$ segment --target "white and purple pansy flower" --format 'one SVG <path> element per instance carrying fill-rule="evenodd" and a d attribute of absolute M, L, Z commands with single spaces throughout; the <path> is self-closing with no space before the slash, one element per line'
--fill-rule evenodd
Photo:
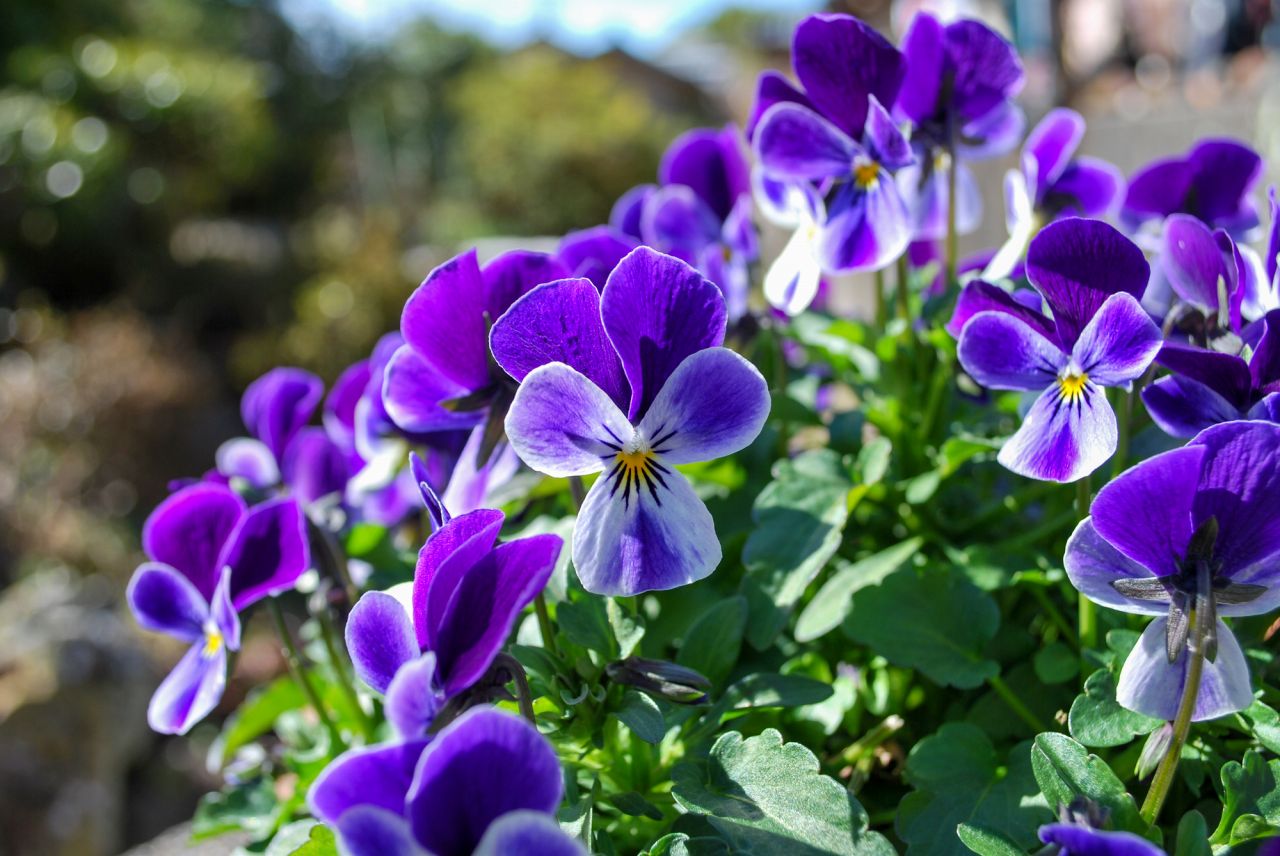
<path fill-rule="evenodd" d="M 1173 720 L 1182 697 L 1190 662 L 1188 639 L 1203 637 L 1204 668 L 1192 719 L 1198 721 L 1220 717 L 1246 708 L 1254 701 L 1247 665 L 1237 641 L 1220 617 L 1261 615 L 1280 605 L 1280 515 L 1276 515 L 1276 497 L 1280 495 L 1280 425 L 1239 420 L 1206 429 L 1188 445 L 1147 459 L 1112 481 L 1094 499 L 1090 516 L 1080 523 L 1068 543 L 1065 566 L 1069 579 L 1081 593 L 1099 605 L 1130 613 L 1155 616 L 1126 660 L 1117 687 L 1117 700 L 1126 708 L 1160 719 Z M 1189 633 L 1189 614 L 1193 611 L 1202 631 Z"/>
<path fill-rule="evenodd" d="M 1137 301 L 1148 279 L 1148 265 L 1140 249 L 1113 228 L 1102 221 L 1068 218 L 1045 227 L 1029 245 L 1026 274 L 1052 311 L 1052 319 L 992 285 L 980 282 L 967 285 L 958 302 L 951 329 L 959 328 L 958 357 L 965 371 L 986 388 L 1041 392 L 1016 433 L 1006 442 L 997 459 L 1011 471 L 1039 480 L 1071 482 L 1090 474 L 1115 452 L 1118 440 L 1117 420 L 1103 389 L 1112 386 L 1126 387 L 1144 373 L 1162 346 L 1160 332 Z"/>
<path fill-rule="evenodd" d="M 433 737 L 350 750 L 328 765 L 308 791 L 308 804 L 314 816 L 337 831 L 343 853 L 352 856 L 507 856 L 511 854 L 539 854 L 543 856 L 586 856 L 583 846 L 560 829 L 554 815 L 563 795 L 563 775 L 554 749 L 532 724 L 495 708 L 477 707 L 462 714 Z"/>
<path fill-rule="evenodd" d="M 494 325 L 490 342 L 495 360 L 521 384 L 506 419 L 506 434 L 522 460 L 535 470 L 558 478 L 603 473 L 593 484 L 578 515 L 573 537 L 573 561 L 584 587 L 595 594 L 625 595 L 686 585 L 712 573 L 722 556 L 710 513 L 676 465 L 714 459 L 745 448 L 760 432 L 771 406 L 766 382 L 753 365 L 722 345 L 726 323 L 725 302 L 718 288 L 680 260 L 642 246 L 624 258 L 610 275 L 602 293 L 585 279 L 569 279 L 540 286 L 520 300 Z"/>
<path fill-rule="evenodd" d="M 140 626 L 189 642 L 193 646 L 154 693 L 147 718 L 154 731 L 183 734 L 215 707 L 225 688 L 228 652 L 239 649 L 240 627 L 237 613 L 263 598 L 291 589 L 310 562 L 305 520 L 299 504 L 291 498 L 277 498 L 249 508 L 237 494 L 220 484 L 198 483 L 179 490 L 157 506 L 144 525 L 143 546 L 149 560 L 137 569 L 128 587 L 127 600 Z"/>

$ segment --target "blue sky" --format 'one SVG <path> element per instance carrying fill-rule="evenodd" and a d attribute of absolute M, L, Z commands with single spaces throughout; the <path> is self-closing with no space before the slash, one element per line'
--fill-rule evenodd
<path fill-rule="evenodd" d="M 724 10 L 735 7 L 799 14 L 820 8 L 821 0 L 290 0 L 284 5 L 290 14 L 305 19 L 322 15 L 339 20 L 346 28 L 372 40 L 396 28 L 404 20 L 422 16 L 430 17 L 450 28 L 473 32 L 501 46 L 512 47 L 543 37 L 566 49 L 591 55 L 619 44 L 638 54 L 655 53 L 687 29 L 712 19 Z"/>

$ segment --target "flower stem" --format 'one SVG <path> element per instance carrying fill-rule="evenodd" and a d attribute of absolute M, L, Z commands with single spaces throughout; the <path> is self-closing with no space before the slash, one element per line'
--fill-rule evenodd
<path fill-rule="evenodd" d="M 534 604 L 540 634 L 545 648 L 554 656 L 559 657 L 558 645 L 555 640 L 555 631 L 549 613 L 544 592 L 540 591 L 535 597 Z"/>
<path fill-rule="evenodd" d="M 886 283 L 883 269 L 878 269 L 873 273 L 875 289 L 875 324 L 877 329 L 882 330 L 887 320 L 886 293 Z"/>
<path fill-rule="evenodd" d="M 516 687 L 516 693 L 517 703 L 521 714 L 531 723 L 536 724 L 533 702 L 532 692 L 523 667 L 517 659 L 504 651 L 495 660 L 495 665 L 509 673 Z"/>
<path fill-rule="evenodd" d="M 1117 448 L 1113 459 L 1112 478 L 1114 478 L 1124 471 L 1128 457 L 1130 442 L 1131 427 L 1134 408 L 1134 398 L 1137 393 L 1137 388 L 1122 393 L 1118 416 L 1118 435 Z"/>
<path fill-rule="evenodd" d="M 907 256 L 905 252 L 898 257 L 896 265 L 897 279 L 896 300 L 898 316 L 909 325 L 911 321 L 909 299 L 909 268 Z"/>
<path fill-rule="evenodd" d="M 575 507 L 575 511 L 580 511 L 585 500 L 586 492 L 581 476 L 569 476 L 570 493 Z"/>
<path fill-rule="evenodd" d="M 1051 623 L 1055 626 L 1062 635 L 1063 639 L 1073 648 L 1079 649 L 1080 641 L 1067 619 L 1053 602 L 1042 587 L 1030 584 L 1026 589 L 1038 603 Z"/>
<path fill-rule="evenodd" d="M 1181 701 L 1173 723 L 1173 733 L 1169 747 L 1154 775 L 1151 786 L 1141 808 L 1141 815 L 1149 823 L 1155 824 L 1172 784 L 1180 758 L 1181 751 L 1187 739 L 1200 687 L 1204 664 L 1202 634 L 1196 629 L 1186 649 L 1189 658 L 1188 671 Z M 1190 613 L 1188 620 L 1192 628 L 1197 628 L 1197 618 L 1194 607 Z"/>
<path fill-rule="evenodd" d="M 1034 730 L 1037 734 L 1047 730 L 1043 723 L 1038 718 L 1022 701 L 999 675 L 993 675 L 988 680 L 989 685 L 1021 720 Z"/>
<path fill-rule="evenodd" d="M 957 209 L 956 201 L 958 181 L 957 177 L 958 167 L 954 134 L 950 134 L 947 145 L 948 193 L 947 225 L 945 255 L 946 271 L 946 288 L 949 289 L 957 282 L 958 256 Z"/>
<path fill-rule="evenodd" d="M 303 665 L 300 653 L 287 626 L 283 612 L 276 598 L 267 598 L 267 604 L 274 620 L 276 630 L 282 644 L 286 665 L 293 681 L 302 691 L 315 711 L 318 718 L 328 731 L 335 746 L 341 747 L 345 744 L 339 731 L 326 711 L 315 688 L 312 684 Z"/>
<path fill-rule="evenodd" d="M 362 731 L 367 741 L 372 741 L 374 734 L 374 724 L 362 706 L 354 684 L 354 678 L 347 670 L 344 660 L 336 641 L 336 629 L 329 613 L 325 610 L 317 618 L 320 628 L 321 638 L 339 685 L 360 722 Z"/>
<path fill-rule="evenodd" d="M 1087 662 L 1084 658 L 1084 653 L 1087 649 L 1096 648 L 1098 643 L 1098 633 L 1096 605 L 1083 594 L 1078 592 L 1078 633 L 1082 657 L 1082 679 L 1088 676 Z M 1075 509 L 1077 518 L 1081 520 L 1088 516 L 1091 502 L 1091 483 L 1089 475 L 1076 481 Z"/>

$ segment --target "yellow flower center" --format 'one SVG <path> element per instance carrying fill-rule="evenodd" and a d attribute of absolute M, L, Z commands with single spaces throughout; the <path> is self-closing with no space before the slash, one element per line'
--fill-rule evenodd
<path fill-rule="evenodd" d="M 880 167 L 877 163 L 870 161 L 866 161 L 855 165 L 854 170 L 854 178 L 855 182 L 859 188 L 866 189 L 871 187 L 878 183 L 880 171 Z"/>
<path fill-rule="evenodd" d="M 1059 378 L 1058 382 L 1062 398 L 1069 403 L 1073 403 L 1083 396 L 1088 380 L 1087 374 L 1081 373 L 1071 373 Z"/>
<path fill-rule="evenodd" d="M 612 481 L 610 496 L 619 496 L 628 507 L 633 493 L 638 500 L 645 491 L 661 506 L 659 488 L 666 488 L 664 476 L 671 471 L 658 461 L 658 453 L 664 443 L 674 435 L 674 431 L 659 434 L 652 443 L 637 430 L 631 440 L 619 447 L 612 457 L 614 463 L 605 477 Z"/>
<path fill-rule="evenodd" d="M 205 640 L 203 650 L 203 657 L 210 658 L 217 654 L 224 644 L 225 640 L 220 630 L 212 626 L 205 628 Z"/>

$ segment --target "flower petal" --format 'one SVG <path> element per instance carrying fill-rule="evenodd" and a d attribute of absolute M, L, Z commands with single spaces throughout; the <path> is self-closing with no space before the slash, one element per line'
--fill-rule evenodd
<path fill-rule="evenodd" d="M 1101 221 L 1076 218 L 1066 218 L 1045 226 L 1029 244 L 1026 264 L 1028 278 L 1045 297 L 1053 311 L 1060 337 L 1064 344 L 1073 345 L 1077 337 L 1109 296 L 1123 292 L 1140 299 L 1148 281 L 1150 268 L 1141 250 L 1113 227 Z"/>
<path fill-rule="evenodd" d="M 1190 445 L 1208 448 L 1193 511 L 1193 523 L 1197 526 L 1212 516 L 1217 518 L 1219 529 L 1214 558 L 1222 562 L 1222 574 L 1228 578 L 1263 561 L 1280 562 L 1280 514 L 1276 513 L 1276 500 L 1280 493 L 1280 425 L 1264 422 L 1229 422 L 1205 430 Z"/>
<path fill-rule="evenodd" d="M 1238 233 L 1257 225 L 1257 216 L 1249 199 L 1262 174 L 1263 165 L 1261 157 L 1251 148 L 1233 139 L 1205 139 L 1197 143 L 1188 154 L 1187 158 L 1194 175 L 1191 189 L 1197 214 L 1200 219 L 1213 226 L 1222 226 Z"/>
<path fill-rule="evenodd" d="M 602 316 L 606 332 L 620 358 L 632 392 L 628 418 L 638 421 L 672 372 L 690 353 L 723 344 L 726 325 L 726 307 L 719 289 L 687 264 L 646 247 L 639 247 L 623 259 L 610 276 L 602 296 Z"/>
<path fill-rule="evenodd" d="M 1179 375 L 1171 375 L 1160 379 L 1144 388 L 1141 395 L 1144 406 L 1154 422 L 1170 436 L 1189 439 L 1212 425 L 1241 418 L 1240 411 L 1213 389 L 1198 381 Z"/>
<path fill-rule="evenodd" d="M 1043 843 L 1057 846 L 1059 852 L 1076 856 L 1166 856 L 1165 851 L 1143 838 L 1133 833 L 1120 831 L 1104 831 L 1070 823 L 1054 823 L 1040 827 L 1038 834 Z"/>
<path fill-rule="evenodd" d="M 382 391 L 382 400 L 388 414 L 396 426 L 406 432 L 419 433 L 452 430 L 472 427 L 483 421 L 485 411 L 481 409 L 466 411 L 450 411 L 441 406 L 441 402 L 464 396 L 470 391 L 455 384 L 422 358 L 410 345 L 404 345 L 395 351 L 386 368 Z"/>
<path fill-rule="evenodd" d="M 341 852 L 345 856 L 431 856 L 417 844 L 413 837 L 407 821 L 402 814 L 367 805 L 358 805 L 343 813 L 335 826 L 342 845 Z"/>
<path fill-rule="evenodd" d="M 486 291 L 474 248 L 451 259 L 433 270 L 407 300 L 401 316 L 401 332 L 406 342 L 428 366 L 454 385 L 468 391 L 480 389 L 489 382 L 485 312 L 487 308 Z"/>
<path fill-rule="evenodd" d="M 1153 362 L 1162 345 L 1162 333 L 1131 294 L 1121 293 L 1109 296 L 1084 328 L 1073 349 L 1073 359 L 1090 379 L 1103 386 L 1123 386 L 1140 377 Z"/>
<path fill-rule="evenodd" d="M 1277 391 L 1276 386 L 1280 379 L 1280 310 L 1270 310 L 1262 320 L 1262 332 L 1255 346 L 1249 365 L 1250 376 L 1253 387 L 1270 391 Z"/>
<path fill-rule="evenodd" d="M 1111 214 L 1121 196 L 1125 185 L 1123 176 L 1117 167 L 1110 163 L 1096 158 L 1080 157 L 1068 165 L 1061 175 L 1044 195 L 1041 204 L 1056 215 L 1105 218 Z"/>
<path fill-rule="evenodd" d="M 833 272 L 882 269 L 903 253 L 911 241 L 912 233 L 908 211 L 896 185 L 887 175 L 865 190 L 849 185 L 838 191 L 831 204 L 826 225 L 821 231 L 819 249 L 823 267 Z"/>
<path fill-rule="evenodd" d="M 482 467 L 476 468 L 477 457 L 484 440 L 484 428 L 476 428 L 471 434 L 453 470 L 440 502 L 453 513 L 466 513 L 485 506 L 487 497 L 494 491 L 506 485 L 520 468 L 520 460 L 509 443 L 501 442 L 494 449 L 486 463 Z"/>
<path fill-rule="evenodd" d="M 1162 251 L 1160 257 L 1165 274 L 1178 296 L 1207 313 L 1217 313 L 1219 301 L 1219 279 L 1230 286 L 1234 279 L 1227 271 L 1225 261 L 1212 232 L 1197 219 L 1187 214 L 1174 214 L 1167 218 L 1164 230 Z"/>
<path fill-rule="evenodd" d="M 946 25 L 944 40 L 947 66 L 952 72 L 948 96 L 951 107 L 965 120 L 975 120 L 983 117 L 1017 94 L 1024 82 L 1023 67 L 1015 49 L 1009 42 L 983 23 L 970 19 L 962 19 Z"/>
<path fill-rule="evenodd" d="M 913 229 L 913 240 L 943 240 L 947 232 L 949 190 L 947 168 L 931 169 L 926 176 L 919 164 L 913 164 L 898 171 L 895 177 L 903 200 L 909 211 Z M 958 234 L 969 234 L 980 225 L 982 217 L 982 196 L 972 171 L 962 163 L 957 166 L 957 201 L 956 226 Z"/>
<path fill-rule="evenodd" d="M 217 470 L 220 474 L 229 478 L 243 478 L 252 488 L 260 490 L 278 485 L 281 479 L 277 460 L 265 443 L 255 439 L 246 437 L 237 437 L 226 441 L 220 445 L 215 454 L 215 462 Z"/>
<path fill-rule="evenodd" d="M 812 102 L 781 73 L 773 70 L 765 70 L 758 76 L 756 94 L 745 129 L 748 140 L 753 141 L 759 122 L 768 109 L 778 103 L 785 102 L 795 103 L 812 108 Z"/>
<path fill-rule="evenodd" d="M 184 734 L 213 710 L 221 698 L 225 687 L 227 662 L 226 647 L 221 645 L 209 653 L 203 641 L 197 641 L 189 650 L 155 691 L 148 707 L 148 723 L 154 731 L 167 734 Z"/>
<path fill-rule="evenodd" d="M 957 299 L 956 307 L 946 329 L 955 337 L 959 338 L 967 322 L 978 313 L 991 311 L 1004 313 L 1016 317 L 1050 342 L 1056 334 L 1052 322 L 1040 312 L 1025 305 L 1014 295 L 997 286 L 981 280 L 972 280 L 965 285 Z M 1034 295 L 1039 304 L 1039 295 Z"/>
<path fill-rule="evenodd" d="M 749 169 L 738 129 L 730 123 L 722 128 L 700 128 L 684 132 L 673 141 L 664 154 L 659 167 L 658 175 L 661 185 L 682 185 L 691 189 L 710 209 L 718 221 L 725 220 L 740 198 L 750 192 Z"/>
<path fill-rule="evenodd" d="M 195 642 L 204 638 L 204 623 L 209 617 L 209 604 L 187 577 L 168 565 L 156 562 L 149 562 L 142 565 L 136 570 L 127 588 L 126 599 L 139 625 L 149 630 L 166 634 L 188 642 Z"/>
<path fill-rule="evenodd" d="M 678 587 L 706 577 L 719 565 L 722 555 L 710 513 L 682 473 L 670 469 L 654 486 L 620 483 L 621 471 L 600 478 L 591 488 L 577 518 L 573 540 L 573 562 L 584 588 L 593 594 L 623 596 Z"/>
<path fill-rule="evenodd" d="M 572 274 L 565 265 L 554 256 L 546 253 L 521 250 L 515 250 L 500 254 L 483 267 L 482 276 L 485 292 L 485 310 L 490 324 L 496 322 L 515 301 L 539 285 L 568 277 Z"/>
<path fill-rule="evenodd" d="M 661 188 L 652 195 L 646 205 L 641 220 L 641 232 L 645 243 L 693 264 L 703 248 L 720 240 L 721 222 L 711 208 L 691 189 L 682 185 L 670 185 Z"/>
<path fill-rule="evenodd" d="M 297 579 L 311 564 L 305 517 L 297 501 L 287 497 L 268 501 L 254 507 L 245 515 L 229 538 L 220 557 L 219 566 L 232 568 L 231 589 L 233 602 L 239 611 L 264 597 L 275 595 L 292 588 Z"/>
<path fill-rule="evenodd" d="M 1166 343 L 1160 350 L 1156 361 L 1176 374 L 1195 380 L 1211 388 L 1238 408 L 1246 406 L 1250 401 L 1253 385 L 1248 364 L 1238 356 L 1175 343 Z"/>
<path fill-rule="evenodd" d="M 469 568 L 461 578 L 432 636 L 432 646 L 438 657 L 440 683 L 448 697 L 469 687 L 483 676 L 506 641 L 520 613 L 547 584 L 563 546 L 563 539 L 551 533 L 515 540 L 502 544 Z"/>
<path fill-rule="evenodd" d="M 535 470 L 557 478 L 601 471 L 605 456 L 611 454 L 611 448 L 626 442 L 633 432 L 632 426 L 606 393 L 576 370 L 560 362 L 534 368 L 527 376 L 517 391 L 506 418 L 505 428 L 508 439 L 522 461 Z"/>
<path fill-rule="evenodd" d="M 919 12 L 914 16 L 902 41 L 902 52 L 905 58 L 905 73 L 894 110 L 917 125 L 934 117 L 942 89 L 946 55 L 944 43 L 945 29 L 936 17 L 926 12 Z"/>
<path fill-rule="evenodd" d="M 1047 188 L 1056 182 L 1066 168 L 1084 135 L 1085 125 L 1083 117 L 1077 112 L 1068 108 L 1054 108 L 1029 133 L 1023 148 L 1024 156 L 1028 156 L 1035 164 L 1035 195 L 1038 200 Z"/>
<path fill-rule="evenodd" d="M 299 431 L 287 449 L 283 463 L 284 479 L 300 502 L 308 505 L 327 496 L 343 492 L 352 473 L 350 459 L 330 438 L 324 429 L 317 427 L 308 427 Z"/>
<path fill-rule="evenodd" d="M 797 315 L 809 307 L 818 293 L 822 272 L 817 256 L 816 235 L 812 228 L 802 226 L 794 232 L 782 251 L 775 259 L 766 273 L 764 283 L 764 295 L 770 305 L 788 315 Z"/>
<path fill-rule="evenodd" d="M 426 740 L 388 743 L 348 750 L 327 765 L 312 784 L 307 795 L 308 806 L 313 815 L 326 824 L 334 825 L 349 812 L 359 807 L 371 807 L 385 810 L 395 816 L 404 816 L 406 798 L 421 756 L 427 744 Z"/>
<path fill-rule="evenodd" d="M 324 428 L 336 442 L 347 448 L 353 447 L 355 443 L 357 406 L 369 386 L 372 375 L 372 360 L 366 359 L 355 363 L 343 371 L 333 385 L 325 399 L 322 416 Z"/>
<path fill-rule="evenodd" d="M 1120 594 L 1111 583 L 1123 579 L 1147 579 L 1154 576 L 1151 570 L 1124 555 L 1098 533 L 1094 524 L 1094 517 L 1089 517 L 1079 523 L 1068 542 L 1064 562 L 1069 580 L 1076 589 L 1097 604 L 1128 613 L 1154 615 L 1165 615 L 1168 610 L 1167 604 L 1128 598 Z"/>
<path fill-rule="evenodd" d="M 982 311 L 971 317 L 964 325 L 957 347 L 958 358 L 965 371 L 982 386 L 993 389 L 1014 389 L 1029 390 L 1042 389 L 1056 381 L 1057 374 L 1067 361 L 1067 357 L 1057 345 L 1020 317 L 1005 311 Z"/>
<path fill-rule="evenodd" d="M 603 289 L 609 274 L 624 257 L 638 245 L 638 210 L 636 216 L 636 237 L 625 234 L 610 226 L 601 226 L 568 233 L 559 243 L 558 254 L 572 276 L 588 278 L 598 289 Z"/>
<path fill-rule="evenodd" d="M 384 713 L 400 740 L 411 740 L 425 737 L 441 705 L 441 698 L 437 695 L 436 656 L 434 652 L 428 651 L 407 662 L 395 672 L 385 691 Z"/>
<path fill-rule="evenodd" d="M 587 856 L 587 851 L 579 841 L 563 832 L 553 816 L 535 811 L 521 810 L 505 814 L 491 824 L 475 850 L 473 856 L 509 856 L 513 854 L 537 854 L 541 856 Z"/>
<path fill-rule="evenodd" d="M 470 856 L 496 818 L 514 810 L 529 809 L 549 814 L 555 811 L 562 797 L 562 774 L 555 751 L 533 726 L 518 717 L 490 708 L 476 708 L 465 713 L 439 733 L 422 755 L 408 798 L 407 811 L 415 838 L 436 856 Z"/>
<path fill-rule="evenodd" d="M 280 459 L 294 434 L 309 421 L 323 395 L 323 382 L 315 375 L 297 368 L 281 367 L 268 372 L 248 386 L 242 398 L 241 409 L 243 421 L 251 434 L 266 444 L 276 458 Z"/>
<path fill-rule="evenodd" d="M 869 101 L 865 132 L 865 141 L 875 160 L 887 169 L 894 171 L 915 162 L 915 155 L 907 138 L 878 99 L 873 96 Z"/>
<path fill-rule="evenodd" d="M 873 96 L 883 103 L 892 104 L 897 94 L 905 72 L 902 54 L 872 27 L 855 17 L 842 14 L 817 14 L 806 17 L 797 27 L 793 36 L 792 57 L 795 71 L 808 97 L 819 111 L 851 136 L 861 135 L 866 118 L 868 98 Z"/>
<path fill-rule="evenodd" d="M 412 590 L 413 625 L 420 648 L 435 648 L 435 632 L 443 622 L 446 610 L 463 576 L 493 548 L 505 518 L 501 511 L 491 509 L 480 509 L 455 517 L 429 537 L 419 552 Z"/>
<path fill-rule="evenodd" d="M 1186 160 L 1179 158 L 1167 158 L 1152 162 L 1130 177 L 1122 210 L 1122 216 L 1128 228 L 1133 229 L 1145 221 L 1160 218 L 1183 209 L 1191 189 L 1194 176 L 1192 168 Z"/>
<path fill-rule="evenodd" d="M 743 449 L 757 437 L 769 413 L 771 403 L 767 383 L 754 365 L 736 353 L 725 348 L 710 348 L 691 355 L 676 370 L 664 385 L 639 426 L 640 433 L 651 442 L 664 463 L 679 464 L 712 460 Z"/>
<path fill-rule="evenodd" d="M 847 176 L 851 173 L 854 159 L 861 149 L 849 135 L 818 113 L 806 107 L 791 103 L 781 103 L 774 106 L 762 117 L 754 138 L 754 146 L 757 158 L 768 174 L 775 178 L 812 181 Z"/>
<path fill-rule="evenodd" d="M 206 601 L 212 596 L 221 567 L 219 556 L 224 544 L 245 515 L 245 502 L 225 485 L 198 483 L 179 490 L 160 503 L 149 516 L 143 528 L 142 541 L 145 552 L 152 560 L 172 566 L 188 578 Z"/>
<path fill-rule="evenodd" d="M 1003 102 L 982 116 L 964 123 L 960 129 L 956 153 L 963 161 L 976 161 L 1003 155 L 1016 147 L 1023 137 L 1026 125 L 1026 116 L 1020 107 L 1012 100 Z"/>
<path fill-rule="evenodd" d="M 1044 481 L 1073 482 L 1093 472 L 1115 453 L 1118 437 L 1116 417 L 1101 388 L 1089 384 L 1073 402 L 1064 401 L 1059 388 L 1055 383 L 1037 399 L 1018 430 L 1005 444 L 998 455 L 998 462 L 1015 473 Z"/>
<path fill-rule="evenodd" d="M 370 591 L 361 596 L 349 615 L 345 631 L 345 641 L 357 676 L 376 692 L 385 693 L 397 672 L 407 663 L 417 658 L 420 653 L 410 616 L 403 605 L 394 597 L 384 592 Z"/>
<path fill-rule="evenodd" d="M 1189 656 L 1185 648 L 1173 665 L 1168 662 L 1166 643 L 1167 618 L 1160 617 L 1149 624 L 1126 660 L 1116 687 L 1116 699 L 1123 707 L 1151 717 L 1172 721 L 1176 716 L 1187 677 Z M 1205 662 L 1192 720 L 1200 721 L 1218 718 L 1247 708 L 1254 700 L 1246 662 L 1233 633 L 1220 619 L 1217 623 L 1218 649 L 1214 662 Z"/>

